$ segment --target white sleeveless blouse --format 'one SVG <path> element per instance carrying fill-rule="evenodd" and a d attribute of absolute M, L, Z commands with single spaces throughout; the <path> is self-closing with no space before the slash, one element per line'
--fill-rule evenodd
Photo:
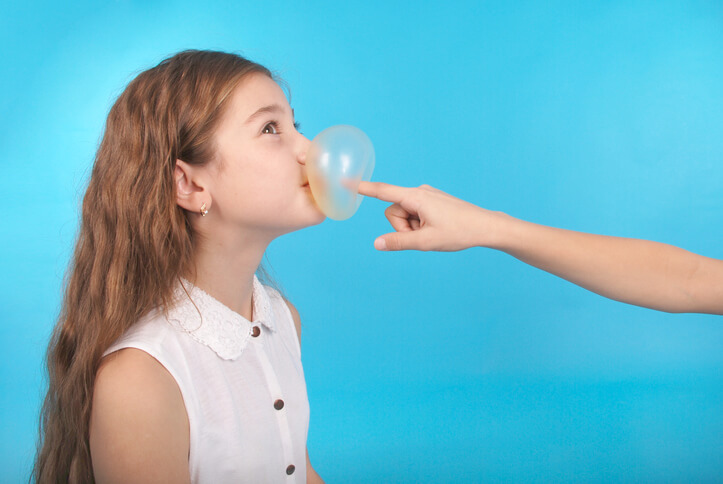
<path fill-rule="evenodd" d="M 124 348 L 136 348 L 148 353 L 163 365 L 174 378 L 181 392 L 190 424 L 189 472 L 193 483 L 223 484 L 228 483 L 306 483 L 306 445 L 309 416 L 309 408 L 297 334 L 289 308 L 278 292 L 253 278 L 253 321 L 249 321 L 201 290 L 184 281 L 190 299 L 179 285 L 176 291 L 177 304 L 164 316 L 162 311 L 156 310 L 142 319 L 106 351 L 106 355 Z"/>

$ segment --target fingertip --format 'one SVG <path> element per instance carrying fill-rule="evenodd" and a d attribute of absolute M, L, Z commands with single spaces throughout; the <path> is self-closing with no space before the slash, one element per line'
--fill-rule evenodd
<path fill-rule="evenodd" d="M 382 251 L 386 251 L 387 250 L 387 246 L 386 241 L 384 238 L 380 237 L 376 239 L 374 243 L 374 247 L 378 250 Z"/>

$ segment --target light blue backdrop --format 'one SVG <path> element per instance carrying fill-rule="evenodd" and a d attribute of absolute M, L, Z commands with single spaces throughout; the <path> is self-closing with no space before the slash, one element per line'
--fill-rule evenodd
<path fill-rule="evenodd" d="M 299 2 L 26 2 L 1 1 L 0 28 L 2 55 L 0 139 L 2 194 L 0 313 L 0 482 L 19 482 L 27 477 L 32 461 L 42 378 L 42 356 L 59 307 L 61 284 L 77 227 L 77 209 L 109 106 L 135 74 L 185 47 L 238 51 L 274 69 L 290 83 L 296 115 L 308 137 L 333 124 L 353 124 L 365 130 L 375 144 L 378 164 L 373 179 L 411 186 L 426 182 L 478 204 L 536 222 L 585 231 L 658 240 L 723 259 L 723 8 L 720 2 Z M 313 463 L 328 482 L 419 482 L 712 481 L 723 477 L 723 320 L 717 316 L 663 314 L 606 300 L 498 253 L 481 249 L 449 254 L 374 252 L 373 239 L 388 230 L 381 202 L 367 200 L 349 222 L 328 222 L 277 240 L 268 252 L 275 274 L 302 314 L 304 359 L 312 414 L 309 447 Z"/>

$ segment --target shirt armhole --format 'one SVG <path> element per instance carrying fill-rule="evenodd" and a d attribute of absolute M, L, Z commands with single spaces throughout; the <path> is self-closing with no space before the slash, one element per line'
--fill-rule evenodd
<path fill-rule="evenodd" d="M 295 344 L 299 357 L 301 357 L 300 335 L 296 327 L 293 316 L 286 300 L 282 298 L 280 298 L 283 304 L 286 313 L 288 317 L 286 318 L 289 322 L 292 329 L 292 333 Z"/>

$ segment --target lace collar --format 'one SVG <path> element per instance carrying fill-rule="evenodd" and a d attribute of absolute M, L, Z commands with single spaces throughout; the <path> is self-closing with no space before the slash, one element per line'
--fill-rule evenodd
<path fill-rule="evenodd" d="M 175 292 L 176 305 L 168 311 L 168 321 L 179 327 L 197 341 L 209 347 L 221 358 L 225 360 L 234 360 L 241 355 L 247 344 L 252 330 L 252 326 L 260 324 L 275 332 L 273 311 L 268 293 L 255 275 L 253 281 L 253 322 L 249 321 L 185 279 L 181 279 L 183 287 L 179 284 Z"/>

